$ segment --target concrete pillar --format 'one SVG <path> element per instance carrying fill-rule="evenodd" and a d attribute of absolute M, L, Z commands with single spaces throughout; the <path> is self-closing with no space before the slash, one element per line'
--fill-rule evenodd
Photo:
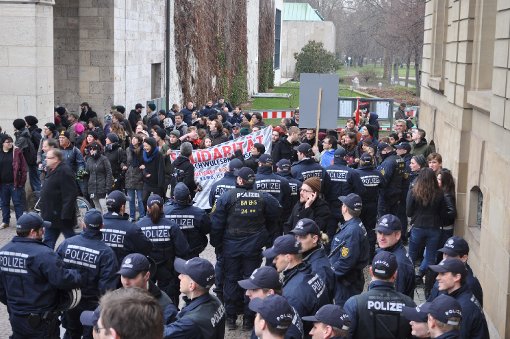
<path fill-rule="evenodd" d="M 54 99 L 53 95 L 54 87 L 53 44 L 53 0 L 12 0 L 6 1 L 0 0 L 0 103 L 0 124 L 6 132 L 12 133 L 13 129 L 12 123 L 13 119 L 27 115 L 36 115 L 40 121 L 51 121 L 53 114 Z"/>

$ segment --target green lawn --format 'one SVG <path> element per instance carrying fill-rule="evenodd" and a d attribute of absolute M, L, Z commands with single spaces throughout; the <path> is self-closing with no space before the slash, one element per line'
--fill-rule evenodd
<path fill-rule="evenodd" d="M 341 76 L 339 77 L 354 76 L 358 74 L 358 72 L 363 68 L 361 67 L 356 67 L 358 66 L 350 67 L 344 67 L 344 66 L 338 70 L 337 73 Z M 382 79 L 383 73 L 383 66 L 378 65 L 374 67 L 373 63 L 363 67 L 373 68 L 376 72 L 378 77 Z M 399 68 L 399 77 L 402 81 L 403 80 L 405 79 L 406 72 L 406 68 L 405 66 L 401 68 Z M 411 65 L 409 76 L 410 80 L 415 78 L 415 70 L 413 65 Z"/>
<path fill-rule="evenodd" d="M 277 93 L 289 93 L 293 95 L 289 99 L 285 98 L 254 98 L 254 99 L 248 109 L 255 110 L 286 110 L 293 109 L 299 106 L 299 82 L 290 81 L 280 86 L 273 89 L 272 92 Z M 348 87 L 340 85 L 338 95 L 344 97 L 360 97 L 360 95 L 352 91 Z"/>

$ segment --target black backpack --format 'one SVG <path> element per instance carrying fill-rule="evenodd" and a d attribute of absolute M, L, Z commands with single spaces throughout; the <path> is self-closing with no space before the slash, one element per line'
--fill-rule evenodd
<path fill-rule="evenodd" d="M 32 165 L 36 165 L 37 161 L 37 152 L 31 139 L 30 138 L 28 143 L 27 141 L 27 147 L 23 148 L 23 155 L 26 161 L 27 165 L 32 166 Z"/>

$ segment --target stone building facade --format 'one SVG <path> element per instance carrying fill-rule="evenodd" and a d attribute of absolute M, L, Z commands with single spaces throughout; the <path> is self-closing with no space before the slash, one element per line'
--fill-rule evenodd
<path fill-rule="evenodd" d="M 469 262 L 482 284 L 484 292 L 484 306 L 491 332 L 491 338 L 510 338 L 510 174 L 510 91 L 510 1 L 502 0 L 426 0 L 420 126 L 427 131 L 427 139 L 434 140 L 438 151 L 443 157 L 444 166 L 451 169 L 456 180 L 458 217 L 454 233 L 465 237 L 470 245 Z"/>
<path fill-rule="evenodd" d="M 192 99 L 201 105 L 208 99 L 215 99 L 219 95 L 229 96 L 237 73 L 245 72 L 243 90 L 250 94 L 258 92 L 259 54 L 262 47 L 264 51 L 274 49 L 274 1 L 248 0 L 235 1 L 227 0 L 210 1 L 164 0 L 0 0 L 0 103 L 0 126 L 12 133 L 12 119 L 30 114 L 38 116 L 41 121 L 50 121 L 55 106 L 64 106 L 71 111 L 78 111 L 80 102 L 87 101 L 97 113 L 103 115 L 114 104 L 124 105 L 129 110 L 138 102 L 145 103 L 151 99 L 164 97 L 168 86 L 170 104 Z M 166 60 L 166 41 L 168 37 L 169 55 L 168 66 Z M 168 34 L 166 24 L 167 15 L 170 19 Z M 166 76 L 167 66 L 170 74 L 167 85 Z"/>

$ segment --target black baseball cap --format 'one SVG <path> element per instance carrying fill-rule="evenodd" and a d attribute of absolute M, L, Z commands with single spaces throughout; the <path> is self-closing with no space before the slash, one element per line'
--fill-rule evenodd
<path fill-rule="evenodd" d="M 50 227 L 52 222 L 44 221 L 40 215 L 34 212 L 30 212 L 28 213 L 24 213 L 17 221 L 16 229 L 22 231 L 29 231 L 32 229 L 38 229 L 42 227 Z"/>
<path fill-rule="evenodd" d="M 454 298 L 447 295 L 443 294 L 436 297 L 431 303 L 426 303 L 422 309 L 423 312 L 426 312 L 434 317 L 434 318 L 443 323 L 454 326 L 458 326 L 462 317 L 462 309 L 458 301 Z"/>
<path fill-rule="evenodd" d="M 386 214 L 379 219 L 375 228 L 376 231 L 382 233 L 386 235 L 392 234 L 394 232 L 398 231 L 402 231 L 402 226 L 399 218 L 391 214 Z"/>
<path fill-rule="evenodd" d="M 158 204 L 162 205 L 164 204 L 163 200 L 159 195 L 155 194 L 151 194 L 148 198 L 147 201 L 147 205 L 148 207 L 152 207 L 154 204 Z"/>
<path fill-rule="evenodd" d="M 448 239 L 447 240 L 444 245 L 443 248 L 439 249 L 438 251 L 446 254 L 451 257 L 458 257 L 469 254 L 469 246 L 466 240 L 458 236 L 453 236 Z"/>
<path fill-rule="evenodd" d="M 239 169 L 234 171 L 234 175 L 240 177 L 246 181 L 255 180 L 255 174 L 253 170 L 251 168 L 247 167 L 243 167 Z"/>
<path fill-rule="evenodd" d="M 244 289 L 260 289 L 264 288 L 271 289 L 281 289 L 281 283 L 279 278 L 279 274 L 274 267 L 268 266 L 262 266 L 262 267 L 255 269 L 248 279 L 241 280 L 237 283 Z"/>
<path fill-rule="evenodd" d="M 240 159 L 236 158 L 233 158 L 229 163 L 229 171 L 234 171 L 239 169 L 243 167 L 243 163 Z"/>
<path fill-rule="evenodd" d="M 314 316 L 306 316 L 302 317 L 302 320 L 307 321 L 316 322 L 320 322 L 333 327 L 346 331 L 350 329 L 351 321 L 349 315 L 345 312 L 343 308 L 338 305 L 328 304 L 323 306 L 318 310 Z"/>
<path fill-rule="evenodd" d="M 276 165 L 278 169 L 283 170 L 289 170 L 291 166 L 291 164 L 290 160 L 286 159 L 282 159 L 278 161 Z"/>
<path fill-rule="evenodd" d="M 103 224 L 103 217 L 101 211 L 98 210 L 94 208 L 87 211 L 84 216 L 84 224 L 85 224 L 87 228 L 99 229 Z"/>
<path fill-rule="evenodd" d="M 340 195 L 339 200 L 345 204 L 346 206 L 355 211 L 361 211 L 362 207 L 362 200 L 360 196 L 354 193 L 351 193 L 346 196 L 341 196 Z"/>
<path fill-rule="evenodd" d="M 180 273 L 187 275 L 200 286 L 207 289 L 211 287 L 214 283 L 215 273 L 213 265 L 207 260 L 199 257 L 195 257 L 186 261 L 180 258 L 175 258 L 174 265 L 175 270 Z"/>
<path fill-rule="evenodd" d="M 411 151 L 411 146 L 410 144 L 406 142 L 403 142 L 397 145 L 395 145 L 395 148 L 398 149 L 403 149 L 407 151 L 409 154 Z"/>
<path fill-rule="evenodd" d="M 83 311 L 80 316 L 80 321 L 82 325 L 91 327 L 96 326 L 98 321 L 100 317 L 100 308 L 99 306 L 93 311 Z"/>
<path fill-rule="evenodd" d="M 373 158 L 370 154 L 365 152 L 361 155 L 360 160 L 364 162 L 370 162 L 374 159 Z"/>
<path fill-rule="evenodd" d="M 260 314 L 261 317 L 275 328 L 284 330 L 290 327 L 294 316 L 294 312 L 287 299 L 279 295 L 270 295 L 263 299 L 257 298 L 252 299 L 249 304 L 249 309 Z"/>
<path fill-rule="evenodd" d="M 311 148 L 311 146 L 307 143 L 302 143 L 298 146 L 294 147 L 294 151 L 295 150 L 302 153 L 306 153 L 310 152 Z"/>
<path fill-rule="evenodd" d="M 262 154 L 257 160 L 257 162 L 264 164 L 272 164 L 273 162 L 272 157 L 268 154 Z"/>
<path fill-rule="evenodd" d="M 106 203 L 107 207 L 115 208 L 117 207 L 118 208 L 126 204 L 127 199 L 126 195 L 122 192 L 118 190 L 114 190 L 107 196 Z"/>
<path fill-rule="evenodd" d="M 291 234 L 298 235 L 304 235 L 311 234 L 320 235 L 320 230 L 316 222 L 311 219 L 305 218 L 303 218 L 298 221 L 295 226 L 290 232 Z"/>
<path fill-rule="evenodd" d="M 391 147 L 388 143 L 382 142 L 378 144 L 377 149 L 380 151 L 388 148 L 392 148 Z"/>
<path fill-rule="evenodd" d="M 448 258 L 443 260 L 437 265 L 429 265 L 429 268 L 433 271 L 439 273 L 443 273 L 450 272 L 454 274 L 461 274 L 462 278 L 466 276 L 468 272 L 466 266 L 464 262 L 457 258 Z"/>
<path fill-rule="evenodd" d="M 301 246 L 299 241 L 295 239 L 295 236 L 291 234 L 281 236 L 277 237 L 274 241 L 273 246 L 263 251 L 264 257 L 269 258 L 274 258 L 280 254 L 298 254 L 301 250 Z"/>
<path fill-rule="evenodd" d="M 404 306 L 402 309 L 402 314 L 407 320 L 417 322 L 426 323 L 428 318 L 428 313 L 424 311 L 423 310 L 424 306 L 426 309 L 428 303 L 427 302 L 414 307 Z"/>
<path fill-rule="evenodd" d="M 137 103 L 135 106 L 135 109 L 144 108 L 144 107 L 141 103 Z"/>
<path fill-rule="evenodd" d="M 390 252 L 382 250 L 375 255 L 372 262 L 372 271 L 374 275 L 383 279 L 387 279 L 393 276 L 393 275 L 397 270 L 398 266 L 396 258 L 394 254 Z"/>
<path fill-rule="evenodd" d="M 343 158 L 345 157 L 347 153 L 345 149 L 342 147 L 340 147 L 336 149 L 334 153 L 334 157 L 337 158 Z"/>
<path fill-rule="evenodd" d="M 120 270 L 116 273 L 131 279 L 136 277 L 140 272 L 146 272 L 150 270 L 150 262 L 147 257 L 139 253 L 130 253 L 123 259 Z"/>

